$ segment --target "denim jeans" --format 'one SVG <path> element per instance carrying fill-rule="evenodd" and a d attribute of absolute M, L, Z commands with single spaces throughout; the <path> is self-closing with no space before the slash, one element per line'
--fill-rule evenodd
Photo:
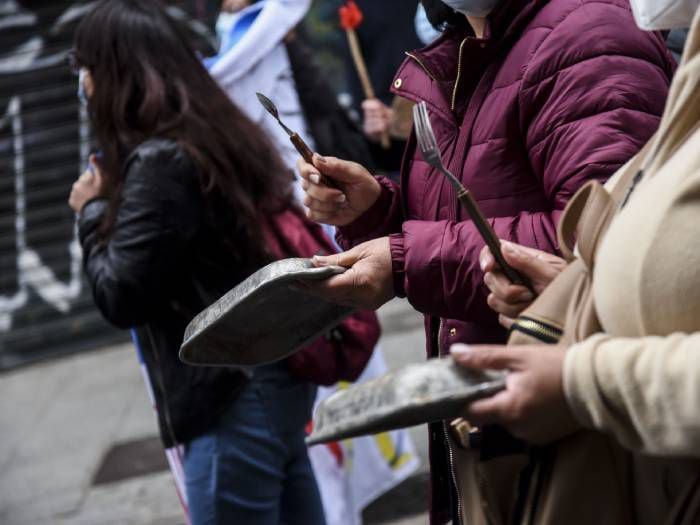
<path fill-rule="evenodd" d="M 302 383 L 290 377 L 283 363 L 257 368 L 253 378 L 211 431 L 189 442 L 186 447 L 184 466 L 190 515 L 193 525 L 325 525 L 325 520 L 321 500 L 304 441 L 306 424 L 310 419 L 316 388 L 307 383 Z"/>

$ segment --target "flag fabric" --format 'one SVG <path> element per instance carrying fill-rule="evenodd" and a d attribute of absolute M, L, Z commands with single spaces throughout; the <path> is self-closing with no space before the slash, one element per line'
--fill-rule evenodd
<path fill-rule="evenodd" d="M 184 451 L 184 446 L 181 445 L 165 449 L 165 453 L 174 481 L 177 494 L 183 509 L 187 525 L 191 524 L 189 514 L 185 484 L 185 476 L 183 463 Z M 136 349 L 136 353 L 142 375 L 150 402 L 154 412 L 157 412 L 153 387 L 137 334 L 135 330 L 131 330 L 131 337 Z"/>
<path fill-rule="evenodd" d="M 395 431 L 345 440 L 341 442 L 311 447 L 309 453 L 324 504 L 327 525 L 358 525 L 362 523 L 361 515 L 364 508 L 373 501 L 405 480 L 417 470 L 420 463 L 407 430 Z M 365 370 L 357 382 L 360 383 L 380 376 L 388 372 L 380 346 L 378 346 Z M 340 384 L 335 387 L 319 389 L 317 403 L 342 388 L 347 388 L 348 384 Z"/>

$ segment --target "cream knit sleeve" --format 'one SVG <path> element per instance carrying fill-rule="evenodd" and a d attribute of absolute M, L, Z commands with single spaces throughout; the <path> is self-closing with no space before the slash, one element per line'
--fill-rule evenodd
<path fill-rule="evenodd" d="M 564 387 L 567 399 L 576 417 L 584 426 L 612 434 L 625 446 L 636 451 L 662 455 L 700 456 L 700 333 L 688 334 L 675 334 L 665 337 L 615 338 L 604 335 L 596 335 L 571 348 L 566 358 L 564 369 Z"/>

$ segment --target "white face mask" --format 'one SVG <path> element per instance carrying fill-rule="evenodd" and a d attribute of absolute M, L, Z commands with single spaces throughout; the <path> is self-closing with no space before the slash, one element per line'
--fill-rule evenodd
<path fill-rule="evenodd" d="M 437 39 L 441 34 L 439 31 L 435 30 L 429 21 L 422 3 L 419 3 L 415 21 L 416 34 L 423 44 L 427 45 Z"/>
<path fill-rule="evenodd" d="M 680 28 L 686 28 L 690 26 L 694 15 L 700 5 L 700 0 L 630 0 L 632 9 L 637 25 L 644 30 L 662 30 Z"/>
<path fill-rule="evenodd" d="M 447 5 L 458 12 L 468 16 L 479 17 L 485 17 L 493 11 L 500 1 L 501 0 L 441 0 Z"/>

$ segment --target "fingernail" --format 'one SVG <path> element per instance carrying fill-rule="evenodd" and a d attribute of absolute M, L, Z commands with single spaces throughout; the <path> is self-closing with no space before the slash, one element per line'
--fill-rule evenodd
<path fill-rule="evenodd" d="M 469 346 L 465 344 L 459 343 L 451 346 L 450 351 L 451 355 L 459 357 L 464 357 L 470 354 L 471 350 Z"/>
<path fill-rule="evenodd" d="M 324 257 L 320 256 L 314 256 L 312 259 L 314 266 L 319 267 L 323 266 L 327 266 L 327 263 Z"/>
<path fill-rule="evenodd" d="M 336 199 L 338 203 L 342 203 L 346 202 L 347 199 L 345 194 L 342 194 Z"/>
<path fill-rule="evenodd" d="M 316 184 L 320 184 L 321 180 L 321 178 L 319 174 L 313 173 L 308 176 L 312 183 Z"/>
<path fill-rule="evenodd" d="M 521 302 L 528 302 L 533 301 L 534 297 L 532 293 L 528 291 L 526 291 L 521 293 L 518 297 L 518 301 Z"/>
<path fill-rule="evenodd" d="M 484 257 L 485 258 L 481 258 L 479 262 L 480 262 L 480 267 L 482 271 L 482 272 L 486 272 L 487 263 L 488 263 L 487 259 Z"/>
<path fill-rule="evenodd" d="M 324 157 L 320 155 L 317 155 L 316 157 L 318 161 L 319 162 L 323 164 L 327 164 L 327 159 Z"/>

